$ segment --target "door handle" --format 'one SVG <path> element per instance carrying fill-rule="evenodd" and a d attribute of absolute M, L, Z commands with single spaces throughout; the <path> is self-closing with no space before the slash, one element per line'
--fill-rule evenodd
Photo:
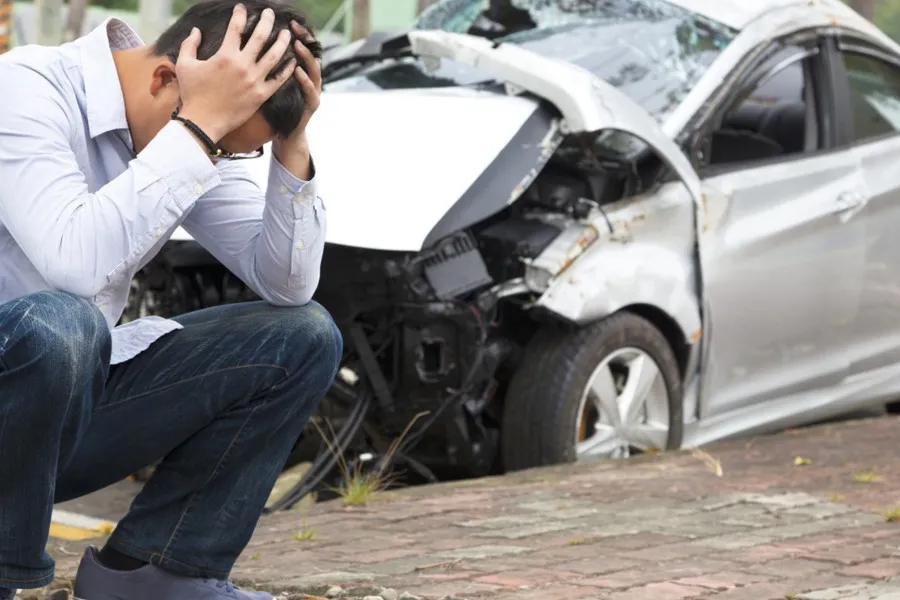
<path fill-rule="evenodd" d="M 839 211 L 851 210 L 859 206 L 862 202 L 862 195 L 854 191 L 845 191 L 838 196 L 837 202 Z"/>
<path fill-rule="evenodd" d="M 835 212 L 841 214 L 841 222 L 846 222 L 854 216 L 864 208 L 868 201 L 868 197 L 860 192 L 854 191 L 845 191 L 839 195 L 836 203 L 837 205 Z"/>

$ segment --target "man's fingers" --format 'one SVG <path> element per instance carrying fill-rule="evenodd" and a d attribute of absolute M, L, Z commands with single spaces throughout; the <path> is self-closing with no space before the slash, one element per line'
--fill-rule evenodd
<path fill-rule="evenodd" d="M 275 14 L 271 8 L 266 8 L 262 12 L 260 17 L 243 51 L 246 54 L 255 62 L 256 62 L 271 34 L 274 26 Z"/>
<path fill-rule="evenodd" d="M 197 53 L 202 39 L 202 35 L 199 29 L 195 27 L 192 30 L 189 36 L 182 42 L 179 53 L 178 62 L 183 64 L 197 60 Z"/>
<path fill-rule="evenodd" d="M 318 109 L 320 101 L 320 93 L 317 86 L 303 68 L 298 66 L 294 70 L 294 77 L 300 84 L 306 104 L 306 109 L 304 117 L 308 118 L 310 115 Z"/>
<path fill-rule="evenodd" d="M 235 51 L 240 51 L 241 45 L 242 35 L 247 25 L 247 12 L 245 7 L 241 4 L 237 4 L 234 8 L 231 20 L 230 20 L 222 46 L 222 50 Z"/>
<path fill-rule="evenodd" d="M 306 70 L 309 78 L 316 89 L 321 89 L 322 81 L 321 66 L 319 62 L 301 40 L 297 40 L 294 44 L 294 49 Z"/>
<path fill-rule="evenodd" d="M 290 47 L 291 39 L 290 31 L 283 29 L 279 34 L 272 46 L 268 50 L 260 59 L 258 63 L 258 67 L 266 76 L 282 62 L 285 54 Z"/>
<path fill-rule="evenodd" d="M 284 67 L 273 76 L 270 80 L 266 82 L 266 98 L 270 97 L 282 87 L 291 77 L 297 64 L 296 59 L 291 58 Z"/>
<path fill-rule="evenodd" d="M 299 38 L 304 38 L 309 35 L 308 31 L 298 22 L 295 20 L 291 20 L 291 28 L 294 34 Z"/>

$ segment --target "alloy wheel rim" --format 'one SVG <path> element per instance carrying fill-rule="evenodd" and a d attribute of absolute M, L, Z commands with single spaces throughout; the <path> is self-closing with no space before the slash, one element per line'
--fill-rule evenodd
<path fill-rule="evenodd" d="M 667 445 L 669 424 L 669 402 L 666 384 L 658 364 L 648 353 L 636 348 L 628 347 L 617 350 L 605 357 L 592 373 L 580 399 L 575 439 L 576 459 L 581 460 L 591 458 L 626 458 L 636 451 L 644 452 L 664 449 Z"/>

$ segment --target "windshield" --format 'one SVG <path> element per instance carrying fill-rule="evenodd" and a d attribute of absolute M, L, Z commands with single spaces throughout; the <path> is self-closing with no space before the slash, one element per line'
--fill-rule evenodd
<path fill-rule="evenodd" d="M 434 29 L 478 35 L 506 43 L 513 43 L 548 57 L 561 59 L 581 66 L 623 91 L 660 121 L 678 106 L 736 34 L 732 29 L 662 0 L 442 0 L 425 11 L 416 24 L 416 29 Z M 492 78 L 474 68 L 447 60 L 431 66 L 419 59 L 409 58 L 367 66 L 342 79 L 328 84 L 335 91 L 363 91 L 423 87 L 468 86 L 493 82 Z"/>

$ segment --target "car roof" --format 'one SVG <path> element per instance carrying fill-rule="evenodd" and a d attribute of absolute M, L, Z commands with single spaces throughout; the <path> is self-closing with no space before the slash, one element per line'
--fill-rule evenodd
<path fill-rule="evenodd" d="M 836 23 L 871 33 L 874 27 L 840 0 L 667 0 L 674 4 L 738 30 L 744 29 L 749 23 L 778 8 L 807 6 L 811 14 L 826 15 L 833 19 Z"/>

